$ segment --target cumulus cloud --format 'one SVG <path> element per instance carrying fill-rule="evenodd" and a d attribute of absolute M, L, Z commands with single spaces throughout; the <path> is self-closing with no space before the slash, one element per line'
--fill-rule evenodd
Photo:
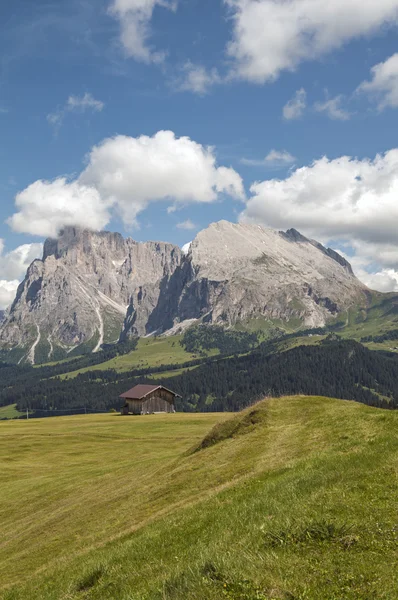
<path fill-rule="evenodd" d="M 345 121 L 350 119 L 351 113 L 342 107 L 342 103 L 344 99 L 344 95 L 339 95 L 335 97 L 328 99 L 324 102 L 316 102 L 314 105 L 314 110 L 320 113 L 325 113 L 330 119 L 334 120 L 338 120 Z"/>
<path fill-rule="evenodd" d="M 363 82 L 356 91 L 369 94 L 377 101 L 379 110 L 383 110 L 387 107 L 398 108 L 398 52 L 383 62 L 376 65 L 371 69 L 371 80 Z"/>
<path fill-rule="evenodd" d="M 66 178 L 62 177 L 51 181 L 37 181 L 18 194 L 15 199 L 15 204 L 18 211 L 7 221 L 14 231 L 40 236 L 56 237 L 61 228 L 68 225 L 72 225 L 101 230 L 110 220 L 110 210 L 111 203 L 104 201 L 95 187 L 83 185 L 76 181 L 69 182 Z"/>
<path fill-rule="evenodd" d="M 391 292 L 398 291 L 398 270 L 391 267 L 381 267 L 377 268 L 374 264 L 374 258 L 371 258 L 372 253 L 372 249 L 368 244 L 354 243 L 355 249 L 355 253 L 353 256 L 347 255 L 341 248 L 335 249 L 350 262 L 356 276 L 371 289 L 383 292 Z M 395 260 L 393 264 L 398 265 L 397 250 L 395 246 Z M 380 252 L 376 248 L 376 255 Z"/>
<path fill-rule="evenodd" d="M 250 166 L 258 166 L 276 168 L 282 168 L 292 164 L 296 160 L 294 156 L 287 151 L 283 151 L 271 150 L 267 156 L 262 160 L 242 158 L 240 163 Z"/>
<path fill-rule="evenodd" d="M 41 243 L 26 244 L 22 245 L 7 253 L 4 253 L 4 241 L 0 238 L 0 309 L 4 309 L 8 307 L 14 299 L 19 282 L 25 274 L 28 267 L 33 260 L 42 256 L 43 248 Z"/>
<path fill-rule="evenodd" d="M 383 269 L 378 272 L 369 272 L 364 269 L 356 269 L 355 272 L 356 276 L 371 289 L 383 292 L 398 292 L 398 272 L 393 269 Z"/>
<path fill-rule="evenodd" d="M 191 230 L 196 229 L 197 226 L 189 219 L 185 220 L 185 221 L 177 223 L 176 227 L 179 229 L 187 230 Z"/>
<path fill-rule="evenodd" d="M 366 159 L 360 160 L 346 156 L 331 160 L 324 157 L 307 166 L 295 170 L 285 179 L 270 179 L 253 184 L 245 210 L 241 215 L 242 220 L 261 224 L 279 229 L 295 228 L 312 237 L 324 240 L 335 240 L 342 244 L 349 244 L 355 251 L 356 256 L 364 266 L 378 265 L 377 272 L 381 272 L 385 281 L 387 269 L 398 270 L 398 204 L 396 200 L 398 193 L 398 149 L 393 149 L 383 155 L 377 155 L 374 160 Z"/>
<path fill-rule="evenodd" d="M 101 229 L 109 222 L 113 213 L 117 212 L 127 225 L 135 225 L 137 217 L 152 201 L 169 201 L 176 207 L 192 203 L 214 203 L 222 193 L 241 200 L 245 198 L 242 179 L 234 169 L 217 165 L 213 148 L 203 146 L 187 137 L 177 138 L 172 131 L 160 131 L 152 137 L 142 136 L 135 138 L 124 136 L 109 138 L 93 148 L 87 158 L 87 166 L 77 179 L 70 181 L 63 177 L 52 181 L 37 181 L 17 195 L 15 203 L 18 210 L 8 221 L 14 230 L 43 236 L 53 236 L 66 224 Z"/>
<path fill-rule="evenodd" d="M 63 107 L 58 109 L 53 113 L 47 114 L 47 121 L 58 130 L 61 126 L 67 113 L 74 112 L 80 112 L 82 113 L 88 110 L 95 112 L 101 112 L 105 106 L 103 102 L 94 98 L 91 93 L 86 93 L 81 97 L 72 95 L 70 96 Z"/>
<path fill-rule="evenodd" d="M 301 118 L 307 105 L 307 95 L 305 90 L 306 89 L 302 88 L 296 92 L 292 99 L 289 100 L 283 108 L 283 116 L 285 120 L 293 120 Z"/>
<path fill-rule="evenodd" d="M 21 279 L 25 274 L 28 267 L 32 261 L 42 256 L 43 249 L 43 245 L 40 243 L 24 244 L 7 253 L 4 253 L 4 240 L 0 239 L 0 279 Z"/>
<path fill-rule="evenodd" d="M 220 76 L 217 70 L 215 69 L 208 70 L 201 65 L 196 65 L 189 61 L 183 66 L 182 71 L 183 75 L 177 83 L 178 91 L 189 91 L 201 95 L 205 95 L 213 85 L 221 82 Z"/>
<path fill-rule="evenodd" d="M 9 281 L 5 280 L 0 280 L 0 310 L 3 310 L 9 307 L 12 303 L 16 295 L 16 292 L 19 284 L 18 280 Z"/>
<path fill-rule="evenodd" d="M 189 251 L 191 247 L 192 243 L 193 242 L 189 242 L 184 245 L 183 245 L 181 249 L 184 254 L 188 254 Z"/>
<path fill-rule="evenodd" d="M 384 0 L 363 2 L 362 0 L 286 0 L 223 0 L 230 9 L 234 19 L 234 27 L 233 36 L 227 50 L 234 63 L 234 73 L 238 77 L 257 83 L 275 80 L 283 70 L 293 71 L 302 62 L 317 59 L 357 38 L 374 34 L 383 27 L 396 25 L 398 21 L 398 0 Z"/>
<path fill-rule="evenodd" d="M 178 0 L 112 0 L 108 12 L 120 22 L 121 30 L 121 42 L 127 55 L 128 56 L 145 63 L 161 63 L 165 57 L 164 51 L 155 51 L 151 46 L 149 40 L 151 36 L 151 30 L 150 23 L 156 6 L 172 10 L 176 10 Z"/>

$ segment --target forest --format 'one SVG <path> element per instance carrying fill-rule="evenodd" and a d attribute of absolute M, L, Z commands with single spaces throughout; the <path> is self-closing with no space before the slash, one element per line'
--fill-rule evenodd
<path fill-rule="evenodd" d="M 389 331 L 382 334 L 376 335 L 371 336 L 373 335 L 366 336 L 361 338 L 361 342 L 367 343 L 366 342 L 382 343 L 385 341 L 394 340 L 395 342 L 398 338 L 398 329 L 394 329 Z"/>
<path fill-rule="evenodd" d="M 213 325 L 199 325 L 189 328 L 185 333 L 181 342 L 186 351 L 204 355 L 206 351 L 213 349 L 218 349 L 221 355 L 229 355 L 237 353 L 244 353 L 254 348 L 259 342 L 260 336 L 258 332 L 250 333 L 245 331 L 227 330 L 221 326 Z"/>
<path fill-rule="evenodd" d="M 165 379 L 165 385 L 182 396 L 177 409 L 188 412 L 199 411 L 237 411 L 265 396 L 277 396 L 293 394 L 320 395 L 352 400 L 387 409 L 398 408 L 398 357 L 391 353 L 371 351 L 355 341 L 343 341 L 333 336 L 317 346 L 300 346 L 286 352 L 276 353 L 271 351 L 272 344 L 265 343 L 244 356 L 220 357 L 198 361 L 196 366 L 191 363 L 181 375 Z M 151 370 L 119 373 L 113 370 L 96 370 L 81 374 L 74 379 L 62 380 L 46 367 L 46 378 L 42 378 L 41 369 L 0 364 L 0 405 L 16 404 L 21 411 L 28 408 L 40 417 L 86 411 L 104 411 L 121 408 L 120 394 L 139 382 L 150 382 Z M 177 368 L 169 364 L 168 369 Z M 163 383 L 158 378 L 155 383 Z M 151 372 L 159 371 L 158 367 Z"/>

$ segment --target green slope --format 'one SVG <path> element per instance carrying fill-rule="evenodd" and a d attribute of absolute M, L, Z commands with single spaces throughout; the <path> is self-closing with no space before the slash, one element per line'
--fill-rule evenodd
<path fill-rule="evenodd" d="M 170 365 L 171 364 L 182 364 L 200 358 L 197 354 L 188 352 L 180 345 L 181 335 L 158 338 L 142 338 L 138 340 L 137 349 L 130 353 L 116 357 L 100 364 L 76 370 L 61 376 L 62 379 L 66 378 L 73 378 L 82 373 L 95 370 L 102 370 L 113 369 L 119 372 L 126 372 L 135 369 L 143 369 Z M 207 352 L 207 356 L 212 356 L 218 353 L 214 351 Z"/>
<path fill-rule="evenodd" d="M 398 414 L 343 401 L 308 396 L 267 400 L 225 422 L 226 415 L 202 414 L 126 418 L 108 415 L 0 423 L 0 497 L 0 597 L 9 600 L 83 600 L 193 600 L 231 598 L 236 600 L 283 599 L 289 600 L 396 599 L 398 584 L 396 568 L 398 541 L 397 518 Z"/>
<path fill-rule="evenodd" d="M 15 404 L 11 405 L 5 406 L 0 407 L 0 420 L 3 419 L 13 419 L 22 415 L 23 413 L 19 412 L 16 408 Z"/>

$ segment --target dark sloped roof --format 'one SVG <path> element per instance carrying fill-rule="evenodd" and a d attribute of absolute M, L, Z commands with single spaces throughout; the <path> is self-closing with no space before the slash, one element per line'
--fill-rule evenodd
<path fill-rule="evenodd" d="M 120 395 L 121 398 L 135 400 L 140 400 L 144 398 L 149 394 L 154 391 L 158 389 L 164 389 L 168 391 L 175 396 L 179 398 L 179 395 L 161 385 L 157 385 L 139 384 L 134 387 L 128 391 Z"/>

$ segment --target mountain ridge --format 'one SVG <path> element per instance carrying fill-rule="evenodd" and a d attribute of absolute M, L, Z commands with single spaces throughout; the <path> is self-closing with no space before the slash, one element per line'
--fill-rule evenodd
<path fill-rule="evenodd" d="M 352 305 L 365 297 L 367 289 L 355 276 L 349 263 L 335 251 L 305 237 L 294 229 L 282 232 L 253 225 L 220 221 L 199 232 L 186 254 L 177 246 L 164 242 L 138 242 L 114 232 L 95 232 L 72 227 L 65 228 L 56 239 L 45 240 L 43 258 L 32 262 L 0 329 L 0 347 L 14 349 L 20 361 L 39 362 L 64 356 L 79 350 L 99 351 L 103 343 L 114 343 L 134 337 L 180 331 L 196 322 L 218 323 L 228 327 L 252 319 L 298 323 L 308 327 L 322 326 Z"/>

